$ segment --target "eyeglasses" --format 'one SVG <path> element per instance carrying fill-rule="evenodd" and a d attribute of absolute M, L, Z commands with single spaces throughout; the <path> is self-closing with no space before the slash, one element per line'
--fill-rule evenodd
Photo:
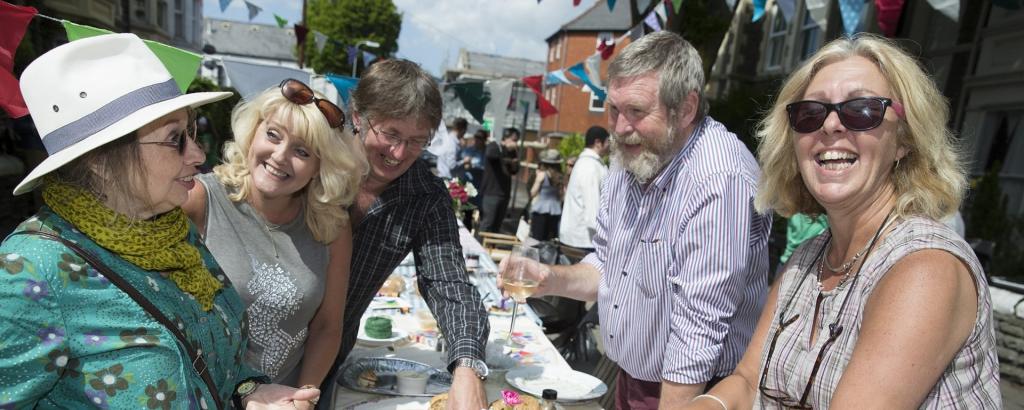
<path fill-rule="evenodd" d="M 841 124 L 849 130 L 856 131 L 866 131 L 878 127 L 883 121 L 886 108 L 891 106 L 896 114 L 902 119 L 904 115 L 902 105 L 888 98 L 876 97 L 861 97 L 834 104 L 811 100 L 797 101 L 786 106 L 790 125 L 793 130 L 800 133 L 809 133 L 820 129 L 831 112 L 836 111 Z"/>
<path fill-rule="evenodd" d="M 151 144 L 156 145 L 175 148 L 179 155 L 184 156 L 189 141 L 190 141 L 197 145 L 201 150 L 205 151 L 205 149 L 201 143 L 197 140 L 197 130 L 196 121 L 193 114 L 190 113 L 186 128 L 173 137 L 173 141 L 164 141 L 138 142 L 139 145 L 147 145 Z"/>
<path fill-rule="evenodd" d="M 397 135 L 374 128 L 372 123 L 367 117 L 367 127 L 378 136 L 378 140 L 382 136 L 391 149 L 396 149 L 403 144 L 410 148 L 417 150 L 425 149 L 431 143 L 432 135 L 425 139 L 419 138 L 404 139 Z"/>
<path fill-rule="evenodd" d="M 303 105 L 312 103 L 321 111 L 331 128 L 337 128 L 342 127 L 345 123 L 345 115 L 341 108 L 329 101 L 315 97 L 313 90 L 305 84 L 298 80 L 292 79 L 286 79 L 280 83 L 281 92 L 284 97 L 291 102 L 299 105 Z"/>
<path fill-rule="evenodd" d="M 807 403 L 811 388 L 819 370 L 824 355 L 842 334 L 844 327 L 838 323 L 853 291 L 853 287 L 859 277 L 859 271 L 863 266 L 893 214 L 893 209 L 885 218 L 872 239 L 857 273 L 850 283 L 850 289 L 845 296 L 836 315 L 836 319 L 828 326 L 829 334 L 816 356 L 815 362 L 799 400 L 794 399 L 784 391 L 767 387 L 768 372 L 778 339 L 782 332 L 799 319 L 800 313 L 796 314 L 788 319 L 783 320 L 792 304 L 806 280 L 802 282 L 790 296 L 779 316 L 779 325 L 770 343 L 768 353 L 759 383 L 759 390 L 762 395 L 776 402 L 781 406 L 787 408 L 807 410 L 814 408 Z M 811 270 L 820 258 L 825 258 L 826 243 L 822 245 L 812 263 L 808 264 L 802 277 L 806 277 L 812 274 Z M 820 292 L 816 302 L 815 313 L 820 307 L 822 297 Z"/>

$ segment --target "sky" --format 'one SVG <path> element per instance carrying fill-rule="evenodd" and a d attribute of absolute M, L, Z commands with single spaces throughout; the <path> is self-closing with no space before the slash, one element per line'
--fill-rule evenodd
<path fill-rule="evenodd" d="M 539 3 L 532 0 L 393 0 L 402 16 L 402 27 L 398 42 L 397 56 L 417 62 L 425 69 L 435 75 L 440 75 L 444 66 L 453 67 L 457 63 L 459 50 L 464 48 L 471 51 L 543 61 L 547 53 L 546 39 L 560 27 L 594 5 L 597 0 L 582 0 L 579 6 L 574 7 L 571 0 L 544 0 Z M 301 19 L 301 0 L 248 0 L 264 10 L 252 22 L 264 24 L 275 24 L 274 13 L 286 19 L 292 24 Z M 218 0 L 204 0 L 203 15 L 207 17 L 248 22 L 248 12 L 243 0 L 232 0 L 225 11 L 221 12 Z"/>

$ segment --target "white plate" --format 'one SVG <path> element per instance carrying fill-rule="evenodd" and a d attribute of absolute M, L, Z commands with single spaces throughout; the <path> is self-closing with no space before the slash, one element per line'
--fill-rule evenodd
<path fill-rule="evenodd" d="M 382 410 L 386 409 L 405 410 L 424 410 L 428 408 L 430 398 L 404 397 L 396 397 L 398 398 L 376 399 L 372 399 L 349 406 L 344 408 L 347 410 Z"/>
<path fill-rule="evenodd" d="M 377 296 L 373 299 L 368 308 L 369 309 L 392 309 L 409 308 L 412 306 L 406 300 L 396 297 Z"/>
<path fill-rule="evenodd" d="M 548 368 L 536 366 L 514 368 L 505 374 L 506 381 L 512 386 L 524 392 L 537 397 L 541 396 L 544 389 L 557 389 L 559 401 L 578 401 L 594 399 L 603 396 L 607 391 L 607 386 L 600 380 L 588 374 L 563 368 Z"/>
<path fill-rule="evenodd" d="M 361 326 L 356 340 L 363 345 L 375 347 L 391 345 L 408 337 L 408 333 L 402 329 L 394 328 L 392 330 L 392 334 L 390 338 L 380 339 L 372 338 L 366 335 Z"/>

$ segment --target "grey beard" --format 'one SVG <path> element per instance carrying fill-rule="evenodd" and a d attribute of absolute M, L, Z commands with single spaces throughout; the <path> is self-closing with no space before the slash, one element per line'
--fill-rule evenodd
<path fill-rule="evenodd" d="M 656 143 L 644 150 L 634 157 L 628 158 L 624 156 L 619 148 L 619 141 L 620 137 L 616 135 L 612 135 L 610 139 L 611 145 L 611 153 L 612 161 L 619 164 L 637 180 L 641 185 L 645 185 L 652 181 L 671 159 L 672 155 L 663 155 L 668 152 L 675 138 L 668 138 L 661 144 Z M 674 137 L 675 131 L 673 127 L 669 127 L 667 134 Z M 631 134 L 627 139 L 633 139 Z"/>

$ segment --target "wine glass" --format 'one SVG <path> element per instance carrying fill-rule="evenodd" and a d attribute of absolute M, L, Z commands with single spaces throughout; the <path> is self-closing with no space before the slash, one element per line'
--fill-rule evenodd
<path fill-rule="evenodd" d="M 517 245 L 512 248 L 507 267 L 502 273 L 502 277 L 503 287 L 513 299 L 513 307 L 512 316 L 508 339 L 511 343 L 519 303 L 525 303 L 527 298 L 533 294 L 538 286 L 538 281 L 532 276 L 527 273 L 528 265 L 539 263 L 539 258 L 538 249 L 526 246 Z"/>

